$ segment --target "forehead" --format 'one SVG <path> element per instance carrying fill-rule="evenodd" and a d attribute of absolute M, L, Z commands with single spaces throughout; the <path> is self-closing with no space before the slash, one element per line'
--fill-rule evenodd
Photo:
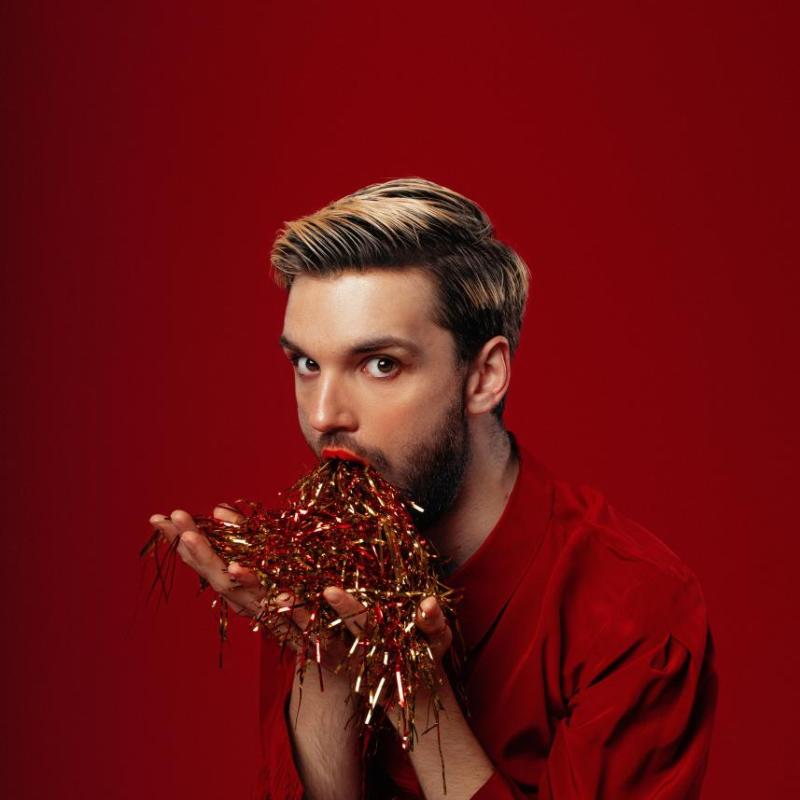
<path fill-rule="evenodd" d="M 437 293 L 434 279 L 422 270 L 414 268 L 395 269 L 376 268 L 363 271 L 345 271 L 338 275 L 321 277 L 302 275 L 296 278 L 290 290 L 285 314 L 284 335 L 306 347 L 343 345 L 354 340 L 386 336 L 396 336 L 414 340 L 423 345 L 432 337 L 438 337 L 446 332 L 435 323 Z"/>

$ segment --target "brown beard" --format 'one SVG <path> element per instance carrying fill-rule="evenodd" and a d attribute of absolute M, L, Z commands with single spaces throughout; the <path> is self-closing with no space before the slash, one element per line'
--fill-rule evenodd
<path fill-rule="evenodd" d="M 471 455 L 463 394 L 459 393 L 455 403 L 447 411 L 444 419 L 434 438 L 425 442 L 418 447 L 410 459 L 411 469 L 401 489 L 418 505 L 423 508 L 424 512 L 418 512 L 411 507 L 410 512 L 418 529 L 424 531 L 434 525 L 453 505 L 458 496 Z"/>

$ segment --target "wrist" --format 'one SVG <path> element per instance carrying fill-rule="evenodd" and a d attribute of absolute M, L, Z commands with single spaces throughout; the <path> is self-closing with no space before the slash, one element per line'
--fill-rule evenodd
<path fill-rule="evenodd" d="M 341 726 L 343 736 L 345 724 L 352 712 L 352 706 L 348 699 L 351 694 L 351 687 L 346 676 L 333 673 L 323 668 L 322 673 L 322 686 L 317 665 L 314 663 L 307 665 L 301 685 L 299 672 L 295 672 L 289 705 L 289 710 L 293 720 L 297 719 L 298 727 L 314 726 L 321 722 L 327 725 Z M 348 733 L 355 727 L 349 726 Z"/>
<path fill-rule="evenodd" d="M 428 717 L 428 709 L 431 708 L 430 719 L 433 720 L 432 702 L 434 693 L 427 686 L 420 686 L 415 693 L 414 704 L 416 723 L 420 733 L 425 727 L 425 721 Z M 450 710 L 457 701 L 448 677 L 443 670 L 439 670 L 439 677 L 441 682 L 436 689 L 435 695 L 443 706 L 445 711 Z M 390 712 L 385 712 L 385 716 L 388 718 L 398 735 L 402 735 L 401 731 L 403 726 L 401 710 L 395 705 Z"/>

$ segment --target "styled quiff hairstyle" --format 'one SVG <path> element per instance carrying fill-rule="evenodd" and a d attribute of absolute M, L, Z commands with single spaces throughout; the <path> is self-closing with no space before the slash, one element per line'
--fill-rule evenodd
<path fill-rule="evenodd" d="M 368 185 L 308 215 L 284 224 L 270 254 L 276 283 L 288 291 L 297 275 L 326 276 L 349 270 L 361 271 L 371 268 L 420 268 L 433 276 L 438 287 L 437 323 L 453 333 L 459 366 L 469 363 L 488 339 L 500 334 L 508 339 L 512 356 L 517 348 L 529 285 L 529 272 L 525 263 L 513 249 L 493 236 L 493 227 L 486 213 L 474 202 L 450 189 L 416 176 Z M 499 419 L 503 412 L 504 400 L 494 410 Z"/>

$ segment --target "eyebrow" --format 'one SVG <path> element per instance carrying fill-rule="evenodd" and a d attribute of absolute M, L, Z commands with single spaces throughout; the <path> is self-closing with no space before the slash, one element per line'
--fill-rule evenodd
<path fill-rule="evenodd" d="M 348 353 L 352 355 L 363 354 L 393 347 L 397 347 L 402 348 L 414 355 L 418 355 L 421 351 L 420 347 L 412 341 L 400 337 L 387 335 L 359 341 L 352 344 L 348 349 Z M 279 339 L 280 346 L 297 353 L 304 353 L 303 348 L 293 342 L 286 336 L 282 334 Z"/>

